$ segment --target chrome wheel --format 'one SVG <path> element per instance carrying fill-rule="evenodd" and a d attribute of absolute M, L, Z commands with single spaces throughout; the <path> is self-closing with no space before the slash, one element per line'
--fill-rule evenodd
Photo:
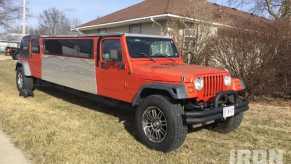
<path fill-rule="evenodd" d="M 21 89 L 23 88 L 23 77 L 22 73 L 18 73 L 17 78 L 18 76 L 17 80 L 17 84 L 20 90 Z"/>
<path fill-rule="evenodd" d="M 168 129 L 167 120 L 164 114 L 159 107 L 153 106 L 149 107 L 144 111 L 142 118 L 142 122 L 143 130 L 147 138 L 152 142 L 156 143 L 160 143 L 164 141 L 168 133 Z"/>

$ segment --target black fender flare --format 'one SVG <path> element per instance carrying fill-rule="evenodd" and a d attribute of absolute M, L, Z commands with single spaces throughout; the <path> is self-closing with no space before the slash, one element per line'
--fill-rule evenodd
<path fill-rule="evenodd" d="M 154 83 L 150 84 L 147 84 L 143 86 L 139 89 L 132 102 L 132 106 L 138 106 L 143 97 L 142 96 L 143 93 L 148 90 L 155 90 L 165 92 L 169 94 L 174 100 L 182 100 L 187 98 L 188 97 L 187 94 L 185 87 L 183 84 L 176 84 L 178 85 L 172 84 Z"/>
<path fill-rule="evenodd" d="M 22 67 L 24 71 L 25 76 L 32 76 L 29 64 L 27 63 L 29 62 L 23 62 L 17 61 L 15 69 L 16 71 L 18 67 Z"/>
<path fill-rule="evenodd" d="M 19 67 L 23 67 L 23 65 L 21 63 L 17 62 L 15 68 L 15 72 Z"/>

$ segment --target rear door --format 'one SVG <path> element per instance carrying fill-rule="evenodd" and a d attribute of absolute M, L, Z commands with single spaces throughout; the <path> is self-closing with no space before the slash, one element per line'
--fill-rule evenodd
<path fill-rule="evenodd" d="M 35 38 L 31 38 L 30 45 L 30 52 L 29 57 L 28 59 L 32 76 L 37 78 L 41 78 L 41 61 L 40 44 L 40 39 L 37 37 L 33 37 Z"/>

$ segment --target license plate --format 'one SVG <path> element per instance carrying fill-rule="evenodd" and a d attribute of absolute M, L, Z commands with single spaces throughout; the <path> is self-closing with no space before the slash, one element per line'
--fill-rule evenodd
<path fill-rule="evenodd" d="M 224 107 L 223 110 L 223 116 L 225 119 L 230 117 L 234 116 L 235 112 L 235 107 L 233 106 L 227 106 L 229 107 Z"/>

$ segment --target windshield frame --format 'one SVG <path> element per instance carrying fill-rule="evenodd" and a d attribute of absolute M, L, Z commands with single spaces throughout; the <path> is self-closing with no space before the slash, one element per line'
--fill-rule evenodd
<path fill-rule="evenodd" d="M 174 42 L 171 38 L 165 38 L 151 37 L 135 36 L 126 36 L 126 38 L 125 38 L 128 51 L 129 57 L 135 59 L 158 59 L 156 58 L 164 59 L 179 58 L 180 56 L 179 52 Z M 135 39 L 146 39 L 160 41 L 170 41 L 172 47 L 173 53 L 173 54 L 177 54 L 174 56 L 151 56 L 148 54 L 147 54 L 143 56 L 137 56 L 133 54 L 132 55 L 131 48 L 129 46 L 128 38 Z"/>

